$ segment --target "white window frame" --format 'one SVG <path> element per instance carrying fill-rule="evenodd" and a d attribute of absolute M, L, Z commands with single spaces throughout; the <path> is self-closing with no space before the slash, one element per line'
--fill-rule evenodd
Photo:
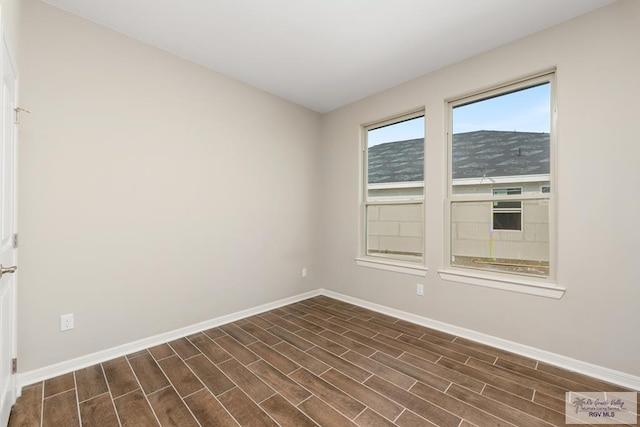
<path fill-rule="evenodd" d="M 445 101 L 448 124 L 446 135 L 448 157 L 447 162 L 447 185 L 445 201 L 444 247 L 445 251 L 443 268 L 439 272 L 440 278 L 450 281 L 558 299 L 564 295 L 565 289 L 556 283 L 556 234 L 556 195 L 554 189 L 557 188 L 555 167 L 556 161 L 557 112 L 556 95 L 556 71 L 552 70 L 546 72 Z M 550 122 L 550 192 L 539 194 L 520 194 L 517 200 L 544 199 L 549 200 L 549 249 L 550 253 L 549 266 L 549 275 L 545 277 L 523 275 L 518 273 L 500 272 L 454 266 L 451 259 L 451 214 L 453 202 L 511 200 L 515 196 L 493 196 L 493 190 L 490 195 L 468 194 L 453 194 L 452 161 L 452 144 L 453 108 L 481 100 L 502 95 L 548 82 L 550 86 L 551 113 Z"/>
<path fill-rule="evenodd" d="M 361 127 L 361 184 L 359 238 L 359 252 L 355 260 L 356 264 L 363 267 L 373 268 L 420 276 L 426 276 L 425 257 L 426 247 L 424 209 L 424 182 L 418 182 L 400 183 L 399 188 L 423 188 L 423 196 L 410 196 L 368 197 L 368 146 L 367 137 L 367 131 L 420 117 L 426 117 L 424 107 L 391 118 L 366 124 Z M 375 255 L 367 253 L 367 210 L 369 206 L 390 205 L 405 205 L 407 204 L 419 204 L 422 208 L 422 239 L 423 243 L 421 259 L 413 261 L 383 254 Z M 385 188 L 385 184 L 373 184 L 374 189 Z"/>

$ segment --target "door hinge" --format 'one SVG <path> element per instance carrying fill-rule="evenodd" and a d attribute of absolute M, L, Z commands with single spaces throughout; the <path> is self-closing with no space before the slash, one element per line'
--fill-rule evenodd
<path fill-rule="evenodd" d="M 17 358 L 13 358 L 11 362 L 11 370 L 12 374 L 16 374 L 17 372 Z"/>
<path fill-rule="evenodd" d="M 15 233 L 13 236 L 13 247 L 14 249 L 18 248 L 18 233 Z"/>

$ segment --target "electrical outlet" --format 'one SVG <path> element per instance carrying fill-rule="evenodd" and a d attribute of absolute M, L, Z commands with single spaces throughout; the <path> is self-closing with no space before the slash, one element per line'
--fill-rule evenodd
<path fill-rule="evenodd" d="M 307 277 L 307 268 L 302 268 L 302 277 L 305 278 Z"/>
<path fill-rule="evenodd" d="M 65 331 L 70 330 L 74 328 L 74 317 L 73 312 L 69 314 L 61 315 L 60 318 L 60 331 Z"/>
<path fill-rule="evenodd" d="M 424 286 L 421 284 L 417 284 L 416 287 L 416 294 L 420 296 L 423 296 L 424 294 Z"/>

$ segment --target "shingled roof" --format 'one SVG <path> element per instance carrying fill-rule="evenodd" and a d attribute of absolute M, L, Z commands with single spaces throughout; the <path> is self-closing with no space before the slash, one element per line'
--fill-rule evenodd
<path fill-rule="evenodd" d="M 423 139 L 414 139 L 410 140 L 400 141 L 380 144 L 370 148 L 368 151 L 368 173 L 369 183 L 405 182 L 408 181 L 423 181 L 424 160 Z"/>
<path fill-rule="evenodd" d="M 548 133 L 493 131 L 481 131 L 453 134 L 453 179 L 544 174 L 549 174 L 550 166 L 549 160 L 550 146 Z M 370 148 L 368 152 L 368 183 L 381 183 L 415 181 L 423 181 L 423 167 L 424 155 L 422 147 L 423 139 L 409 140 L 380 144 Z"/>

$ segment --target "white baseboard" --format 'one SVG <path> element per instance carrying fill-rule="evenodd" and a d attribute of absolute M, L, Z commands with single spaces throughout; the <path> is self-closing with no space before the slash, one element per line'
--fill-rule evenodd
<path fill-rule="evenodd" d="M 17 391 L 20 396 L 22 387 L 125 355 L 244 318 L 319 295 L 323 295 L 417 324 L 445 332 L 541 361 L 572 371 L 577 372 L 631 389 L 640 390 L 640 377 L 635 376 L 528 346 L 406 312 L 323 289 L 312 291 L 230 314 L 154 336 L 41 368 L 17 374 Z"/>
<path fill-rule="evenodd" d="M 640 390 L 640 377 L 592 364 L 543 350 L 449 324 L 366 301 L 323 289 L 322 295 L 362 307 L 417 324 L 481 343 L 544 362 L 562 368 L 635 390 Z"/>
<path fill-rule="evenodd" d="M 318 289 L 298 295 L 219 317 L 178 329 L 111 348 L 34 370 L 18 374 L 16 379 L 17 395 L 21 396 L 22 387 L 84 368 L 151 347 L 222 325 L 271 310 L 322 294 L 322 290 Z"/>

